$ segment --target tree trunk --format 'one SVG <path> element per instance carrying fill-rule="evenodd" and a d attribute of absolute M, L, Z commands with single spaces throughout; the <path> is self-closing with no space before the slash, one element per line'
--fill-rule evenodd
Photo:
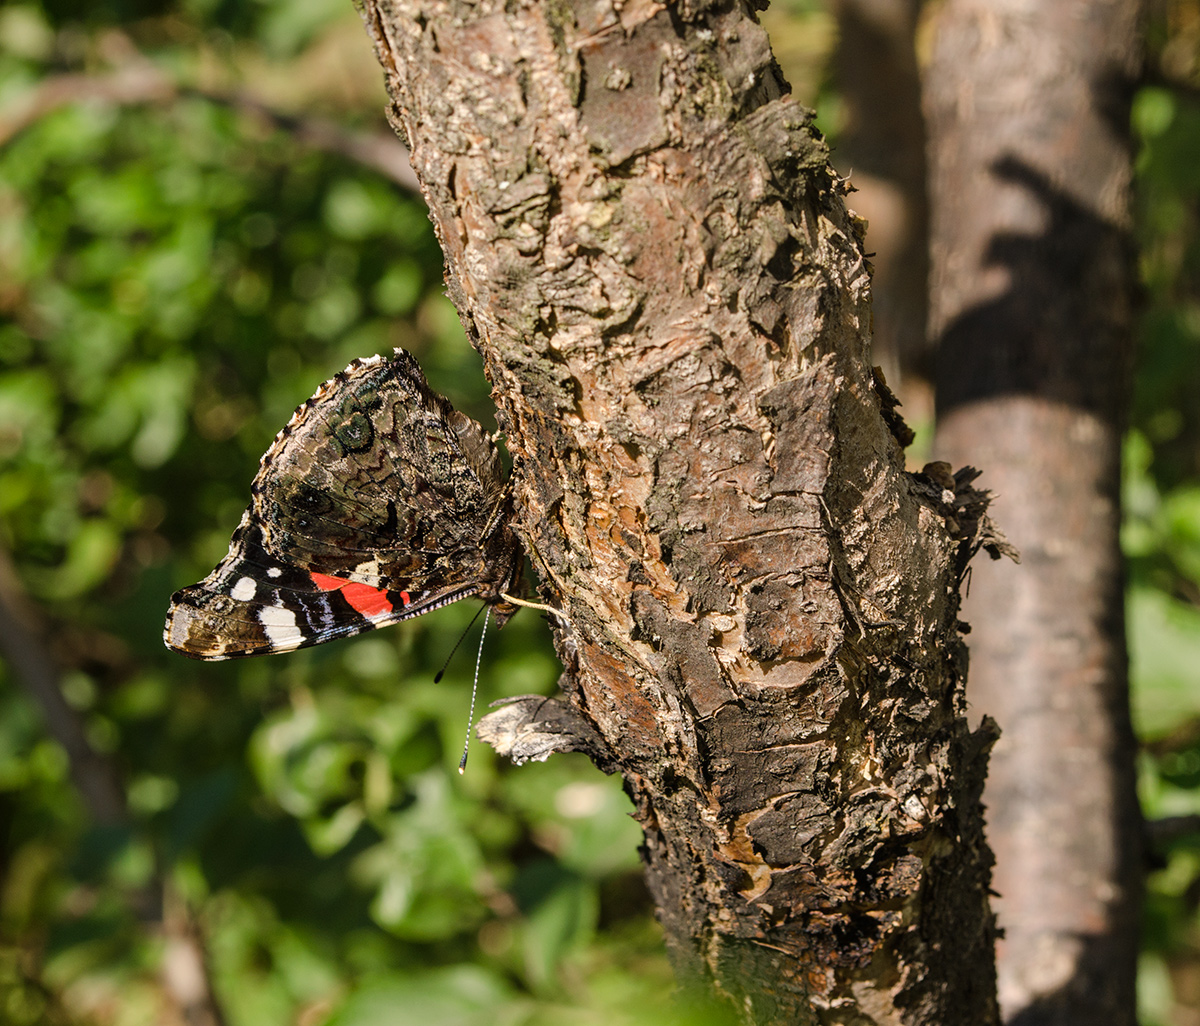
<path fill-rule="evenodd" d="M 890 382 L 902 397 L 911 419 L 915 406 L 930 406 L 927 330 L 928 276 L 928 224 L 926 144 L 915 38 L 921 9 L 921 0 L 835 0 L 839 42 L 833 57 L 838 89 L 845 113 L 834 160 L 856 190 L 849 204 L 869 222 L 865 246 L 872 255 L 873 348 L 875 361 L 883 366 Z"/>
<path fill-rule="evenodd" d="M 1133 278 L 1129 226 L 1128 96 L 1139 57 L 1138 4 L 1132 0 L 1075 0 L 1038 4 L 1007 0 L 948 0 L 940 9 L 926 92 L 932 167 L 932 332 L 939 345 L 937 453 L 944 459 L 977 459 L 998 496 L 997 516 L 1023 557 L 1023 569 L 979 567 L 965 614 L 971 625 L 971 706 L 998 719 L 1004 734 L 996 749 L 985 798 L 997 867 L 1000 999 L 1006 1021 L 1027 1024 L 1132 1024 L 1138 939 L 1140 850 L 1124 646 L 1121 560 L 1118 546 L 1120 439 L 1128 386 Z"/>
<path fill-rule="evenodd" d="M 868 277 L 859 230 L 807 112 L 786 95 L 763 32 L 747 7 L 642 2 L 442 3 L 435 0 L 367 0 L 365 16 L 385 69 L 395 125 L 407 138 L 446 255 L 449 292 L 486 364 L 512 454 L 520 530 L 550 601 L 570 619 L 557 633 L 568 702 L 521 700 L 488 718 L 483 728 L 498 747 L 521 758 L 576 747 L 623 776 L 645 834 L 646 875 L 681 977 L 707 983 L 755 1023 L 994 1023 L 989 868 L 978 804 L 991 732 L 969 733 L 962 714 L 963 648 L 957 634 L 958 585 L 973 550 L 996 545 L 969 474 L 906 475 L 892 400 L 868 364 Z"/>

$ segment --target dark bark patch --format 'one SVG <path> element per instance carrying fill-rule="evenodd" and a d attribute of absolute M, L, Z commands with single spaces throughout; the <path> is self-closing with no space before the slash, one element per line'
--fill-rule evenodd
<path fill-rule="evenodd" d="M 833 414 L 838 387 L 832 355 L 825 357 L 796 379 L 781 383 L 759 397 L 758 406 L 761 413 L 768 418 L 776 432 L 776 444 L 771 463 L 774 474 L 771 488 L 773 493 L 804 492 L 819 494 L 824 490 L 834 443 Z"/>
<path fill-rule="evenodd" d="M 765 746 L 756 723 L 742 706 L 726 705 L 710 722 L 698 724 L 698 733 L 706 752 L 712 753 L 715 786 L 725 798 L 722 807 L 722 818 L 734 819 L 767 807 L 781 795 L 802 790 L 821 791 L 829 786 L 826 768 L 829 761 L 826 746 L 819 743 L 801 744 L 783 742 Z"/>
<path fill-rule="evenodd" d="M 906 448 L 915 440 L 915 434 L 905 421 L 899 412 L 900 402 L 887 384 L 882 367 L 874 366 L 873 371 L 874 386 L 880 402 L 880 411 L 891 433 L 901 447 Z"/>
<path fill-rule="evenodd" d="M 830 645 L 829 623 L 835 622 L 837 610 L 825 607 L 820 592 L 809 592 L 802 577 L 791 576 L 756 584 L 750 588 L 747 598 L 746 633 L 748 653 L 763 662 L 791 659 L 814 661 L 822 657 Z M 798 588 L 802 592 L 798 601 L 796 593 Z"/>
<path fill-rule="evenodd" d="M 668 142 L 668 129 L 659 97 L 662 68 L 664 62 L 663 47 L 677 38 L 666 11 L 643 23 L 635 35 L 628 37 L 621 31 L 605 33 L 595 43 L 580 48 L 583 77 L 579 104 L 580 120 L 594 151 L 603 156 L 610 166 L 619 166 L 635 156 L 661 147 Z"/>
<path fill-rule="evenodd" d="M 756 848 L 766 863 L 773 866 L 791 866 L 810 856 L 812 843 L 830 828 L 829 806 L 815 794 L 802 792 L 778 800 L 769 808 L 749 822 L 746 829 Z"/>
<path fill-rule="evenodd" d="M 601 645 L 581 640 L 578 646 L 579 665 L 587 665 L 606 682 L 607 687 L 593 696 L 588 711 L 591 719 L 602 727 L 607 738 L 617 738 L 612 744 L 622 762 L 661 755 L 663 743 L 657 719 L 658 710 L 629 674 L 629 667 L 618 661 Z"/>
<path fill-rule="evenodd" d="M 672 613 L 646 589 L 638 588 L 631 597 L 631 611 L 635 626 L 633 635 L 636 640 L 648 640 L 664 656 L 664 670 L 667 676 L 678 680 L 682 694 L 701 717 L 711 716 L 724 705 L 736 700 L 736 694 L 730 686 L 700 626 L 684 629 Z"/>

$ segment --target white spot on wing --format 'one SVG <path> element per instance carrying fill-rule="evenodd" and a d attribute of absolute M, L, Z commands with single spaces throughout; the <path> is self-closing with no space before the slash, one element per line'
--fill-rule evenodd
<path fill-rule="evenodd" d="M 269 567 L 267 570 L 267 575 L 271 578 L 277 578 L 281 576 L 283 571 L 278 567 Z"/>
<path fill-rule="evenodd" d="M 380 582 L 380 566 L 379 561 L 376 557 L 369 561 L 358 564 L 347 577 L 354 582 L 374 586 Z"/>
<path fill-rule="evenodd" d="M 304 641 L 304 635 L 297 626 L 294 611 L 278 606 L 265 606 L 258 611 L 258 618 L 268 639 L 277 651 L 287 651 L 297 648 Z"/>
<path fill-rule="evenodd" d="M 251 578 L 247 576 L 242 576 L 235 584 L 230 592 L 231 597 L 238 601 L 247 602 L 253 598 L 256 592 L 257 588 L 256 582 Z"/>

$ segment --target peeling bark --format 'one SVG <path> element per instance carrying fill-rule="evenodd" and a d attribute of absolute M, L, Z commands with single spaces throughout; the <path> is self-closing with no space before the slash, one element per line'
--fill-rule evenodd
<path fill-rule="evenodd" d="M 681 977 L 708 983 L 755 1023 L 994 1023 L 989 873 L 978 804 L 992 732 L 969 733 L 961 713 L 965 654 L 957 632 L 958 586 L 973 551 L 997 547 L 969 473 L 905 474 L 894 401 L 868 362 L 869 280 L 861 234 L 808 111 L 791 100 L 749 7 L 579 0 L 518 4 L 372 0 L 364 12 L 386 73 L 394 124 L 408 141 L 446 257 L 450 295 L 485 362 L 513 458 L 519 526 L 549 600 L 570 619 L 557 633 L 566 705 L 523 699 L 487 718 L 485 730 L 526 758 L 573 746 L 622 774 L 643 830 L 647 878 Z"/>

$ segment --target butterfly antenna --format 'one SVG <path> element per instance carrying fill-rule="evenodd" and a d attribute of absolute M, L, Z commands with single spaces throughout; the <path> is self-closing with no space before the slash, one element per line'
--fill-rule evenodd
<path fill-rule="evenodd" d="M 448 667 L 451 660 L 477 619 L 480 614 L 486 607 L 481 607 L 475 614 L 456 642 L 446 659 L 442 667 L 434 677 L 434 684 L 439 683 L 443 677 Z"/>
<path fill-rule="evenodd" d="M 486 633 L 490 617 L 490 606 L 487 607 L 477 655 L 470 706 L 467 728 L 462 754 L 459 765 L 459 774 L 465 773 L 465 767 L 467 762 L 470 737 L 477 691 L 477 687 L 482 655 Z"/>

